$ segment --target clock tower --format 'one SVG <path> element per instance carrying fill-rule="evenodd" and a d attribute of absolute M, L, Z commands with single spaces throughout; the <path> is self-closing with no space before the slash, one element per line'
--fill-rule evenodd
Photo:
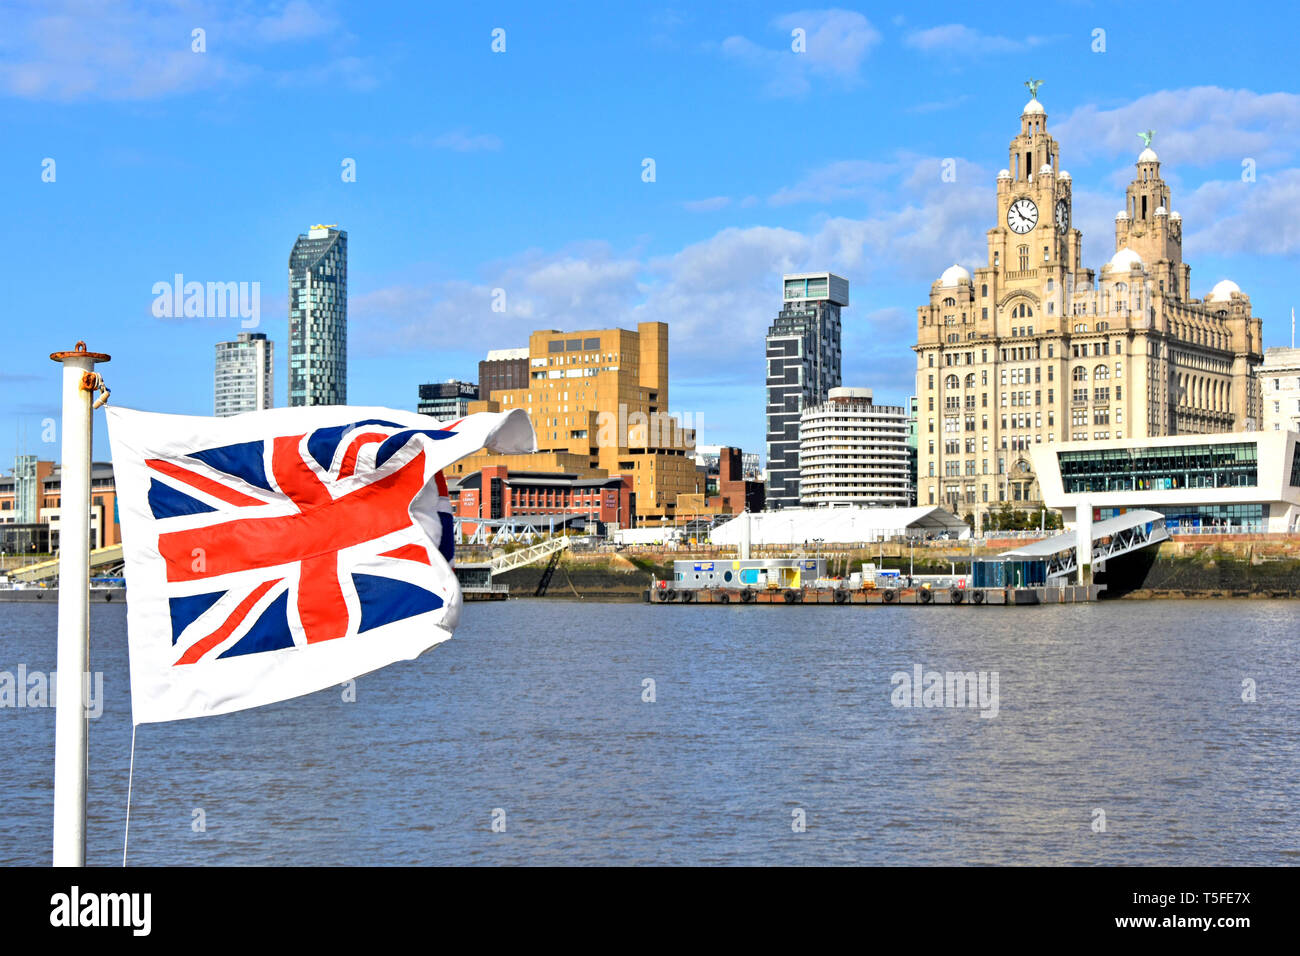
<path fill-rule="evenodd" d="M 997 222 L 987 233 L 987 270 L 978 270 L 982 286 L 985 272 L 996 304 L 1006 303 L 1006 297 L 1022 290 L 1035 306 L 1043 306 L 1041 295 L 1051 277 L 1053 288 L 1061 288 L 1067 276 L 1080 271 L 1081 235 L 1072 225 L 1071 178 L 1060 169 L 1059 145 L 1047 131 L 1047 113 L 1035 95 L 1022 110 L 1020 132 L 1009 144 L 1008 165 L 997 176 Z M 1031 80 L 1027 85 L 1035 92 L 1040 83 Z M 993 332 L 1007 334 L 1000 323 Z"/>
<path fill-rule="evenodd" d="M 917 309 L 918 505 L 941 505 L 978 523 L 1003 504 L 1032 516 L 1043 504 L 1032 459 L 1047 445 L 1104 449 L 1111 440 L 1249 429 L 1260 420 L 1261 399 L 1254 369 L 1261 363 L 1260 320 L 1253 316 L 1249 298 L 1230 280 L 1219 281 L 1203 300 L 1190 295 L 1190 268 L 1182 259 L 1182 220 L 1170 206 L 1170 191 L 1150 143 L 1154 131 L 1140 133 L 1145 145 L 1115 224 L 1115 254 L 1097 271 L 1081 266 L 1081 234 L 1072 224 L 1072 177 L 1060 167 L 1059 146 L 1047 130 L 1047 112 L 1036 96 L 1040 82 L 1031 80 L 1017 135 L 1010 141 L 1007 166 L 996 177 L 996 219 L 986 233 L 987 263 L 972 270 L 954 263 L 930 286 L 929 301 Z"/>

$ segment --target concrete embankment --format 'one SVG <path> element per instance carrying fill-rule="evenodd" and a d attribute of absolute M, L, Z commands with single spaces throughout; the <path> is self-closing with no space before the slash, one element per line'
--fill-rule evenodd
<path fill-rule="evenodd" d="M 1194 598 L 1217 597 L 1300 598 L 1300 537 L 1227 535 L 1181 537 L 1112 562 L 1097 581 L 1108 584 L 1107 598 Z M 730 554 L 653 551 L 632 553 L 566 554 L 559 564 L 547 590 L 550 597 L 608 600 L 640 600 L 652 578 L 671 579 L 674 559 L 731 560 Z M 969 542 L 945 542 L 914 549 L 895 544 L 858 551 L 825 553 L 832 576 L 860 569 L 863 561 L 916 574 L 948 574 L 955 563 L 959 571 L 973 554 Z M 513 570 L 495 580 L 509 584 L 512 597 L 532 597 L 543 570 L 541 564 Z M 976 544 L 974 557 L 993 557 L 1024 542 L 1011 539 Z"/>
<path fill-rule="evenodd" d="M 1111 583 L 1112 596 L 1130 598 L 1197 598 L 1212 597 L 1291 598 L 1300 597 L 1300 542 L 1249 539 L 1244 537 L 1207 543 L 1194 537 L 1182 538 L 1163 543 L 1158 549 L 1135 553 L 1113 562 L 1101 579 Z"/>
<path fill-rule="evenodd" d="M 666 566 L 647 561 L 633 561 L 616 554 L 577 555 L 569 554 L 562 558 L 551 579 L 547 593 L 547 597 L 640 601 L 654 574 L 661 577 L 671 573 L 671 561 Z M 509 585 L 511 597 L 532 597 L 545 569 L 540 563 L 509 571 L 495 577 L 494 582 Z"/>

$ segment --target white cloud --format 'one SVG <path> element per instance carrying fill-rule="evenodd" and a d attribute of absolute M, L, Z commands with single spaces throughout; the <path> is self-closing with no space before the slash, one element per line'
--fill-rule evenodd
<path fill-rule="evenodd" d="M 338 21 L 327 11 L 304 0 L 289 0 L 278 13 L 258 18 L 253 29 L 260 40 L 271 43 L 311 39 L 333 32 L 338 26 Z"/>
<path fill-rule="evenodd" d="M 944 182 L 937 157 L 908 157 L 898 160 L 880 184 L 876 204 L 883 207 L 864 218 L 826 217 L 805 231 L 763 226 L 725 229 L 668 255 L 648 256 L 635 251 L 618 252 L 602 242 L 574 245 L 552 252 L 531 251 L 484 267 L 477 280 L 405 285 L 354 295 L 350 305 L 356 346 L 364 355 L 433 347 L 446 350 L 449 330 L 473 328 L 476 347 L 522 346 L 535 328 L 632 327 L 643 321 L 666 321 L 671 329 L 674 379 L 751 384 L 761 363 L 763 338 L 780 302 L 780 275 L 789 272 L 829 268 L 851 277 L 859 291 L 878 281 L 915 280 L 918 301 L 924 298 L 930 281 L 955 260 L 971 266 L 982 262 L 990 209 L 988 173 L 962 161 L 956 163 L 957 182 Z M 910 320 L 899 326 L 893 312 L 868 312 L 864 304 L 853 314 L 857 323 L 870 314 L 887 334 L 867 344 L 893 348 L 911 335 Z M 506 312 L 492 312 L 493 289 L 506 290 Z"/>
<path fill-rule="evenodd" d="M 0 35 L 0 94 L 34 100 L 72 101 L 93 100 L 148 100 L 263 79 L 281 86 L 338 81 L 357 89 L 374 88 L 377 72 L 373 64 L 360 58 L 329 54 L 310 70 L 290 70 L 274 59 L 262 65 L 248 55 L 250 48 L 328 37 L 343 42 L 338 21 L 327 11 L 298 0 L 291 0 L 269 14 L 255 14 L 210 0 L 171 4 L 129 0 L 86 3 L 75 0 L 48 0 L 6 9 L 4 30 Z M 192 30 L 205 30 L 206 52 L 192 51 Z"/>
<path fill-rule="evenodd" d="M 983 33 L 977 29 L 961 24 L 947 24 L 908 33 L 904 41 L 908 46 L 926 53 L 940 53 L 948 55 L 982 56 L 989 54 L 1016 52 L 1033 48 L 1047 42 L 1047 37 L 1029 36 L 1020 39 Z"/>
<path fill-rule="evenodd" d="M 1143 147 L 1137 132 L 1153 128 L 1157 131 L 1153 144 L 1162 162 L 1185 166 L 1201 166 L 1222 161 L 1237 162 L 1250 156 L 1262 165 L 1281 163 L 1295 156 L 1300 148 L 1300 93 L 1262 93 L 1205 86 L 1154 92 L 1109 110 L 1090 104 L 1075 109 L 1053 125 L 1051 130 L 1071 156 L 1086 161 L 1095 157 L 1137 156 Z"/>
<path fill-rule="evenodd" d="M 1272 175 L 1261 176 L 1256 183 L 1214 180 L 1202 184 L 1183 201 L 1181 211 L 1187 231 L 1184 240 L 1184 255 L 1189 260 L 1198 255 L 1266 255 L 1293 256 L 1300 253 L 1300 169 L 1291 168 Z"/>
<path fill-rule="evenodd" d="M 806 202 L 826 203 L 864 197 L 875 192 L 886 177 L 896 173 L 898 168 L 896 163 L 861 160 L 843 160 L 829 163 L 810 172 L 801 180 L 792 186 L 783 187 L 771 196 L 768 201 L 774 207 Z"/>
<path fill-rule="evenodd" d="M 682 207 L 691 212 L 712 212 L 720 210 L 730 205 L 732 201 L 729 196 L 717 196 L 698 200 L 682 201 Z"/>
<path fill-rule="evenodd" d="M 738 34 L 727 38 L 718 46 L 724 55 L 748 64 L 767 78 L 765 89 L 772 96 L 802 96 L 811 90 L 813 78 L 830 79 L 849 89 L 861 82 L 861 68 L 870 52 L 881 40 L 880 32 L 860 13 L 839 9 L 797 11 L 777 17 L 771 27 L 783 35 L 779 47 L 769 48 Z M 804 52 L 795 52 L 793 32 L 803 30 Z"/>

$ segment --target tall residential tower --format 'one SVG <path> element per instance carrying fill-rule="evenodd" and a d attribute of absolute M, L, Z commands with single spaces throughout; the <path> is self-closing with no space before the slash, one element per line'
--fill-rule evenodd
<path fill-rule="evenodd" d="M 264 333 L 241 332 L 235 341 L 221 342 L 216 345 L 214 381 L 214 415 L 220 418 L 273 407 L 273 344 Z"/>
<path fill-rule="evenodd" d="M 841 308 L 849 304 L 849 281 L 828 272 L 784 275 L 783 305 L 766 336 L 767 378 L 766 430 L 768 478 L 765 503 L 768 509 L 800 506 L 799 426 L 803 409 L 826 402 L 830 389 L 841 385 Z"/>
<path fill-rule="evenodd" d="M 298 237 L 289 260 L 289 313 L 290 339 L 289 370 L 289 406 L 347 404 L 347 234 L 332 226 L 318 225 Z"/>

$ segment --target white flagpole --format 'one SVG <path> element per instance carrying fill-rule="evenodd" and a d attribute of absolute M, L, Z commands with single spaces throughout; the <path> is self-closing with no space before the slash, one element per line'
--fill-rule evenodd
<path fill-rule="evenodd" d="M 78 342 L 75 350 L 50 354 L 51 359 L 62 363 L 62 450 L 60 496 L 59 588 L 58 605 L 53 852 L 53 866 L 84 866 L 87 750 L 87 677 L 89 669 L 88 624 L 89 552 L 92 428 L 92 396 L 100 381 L 93 371 L 96 363 L 110 361 L 107 354 L 87 352 L 85 342 Z"/>

